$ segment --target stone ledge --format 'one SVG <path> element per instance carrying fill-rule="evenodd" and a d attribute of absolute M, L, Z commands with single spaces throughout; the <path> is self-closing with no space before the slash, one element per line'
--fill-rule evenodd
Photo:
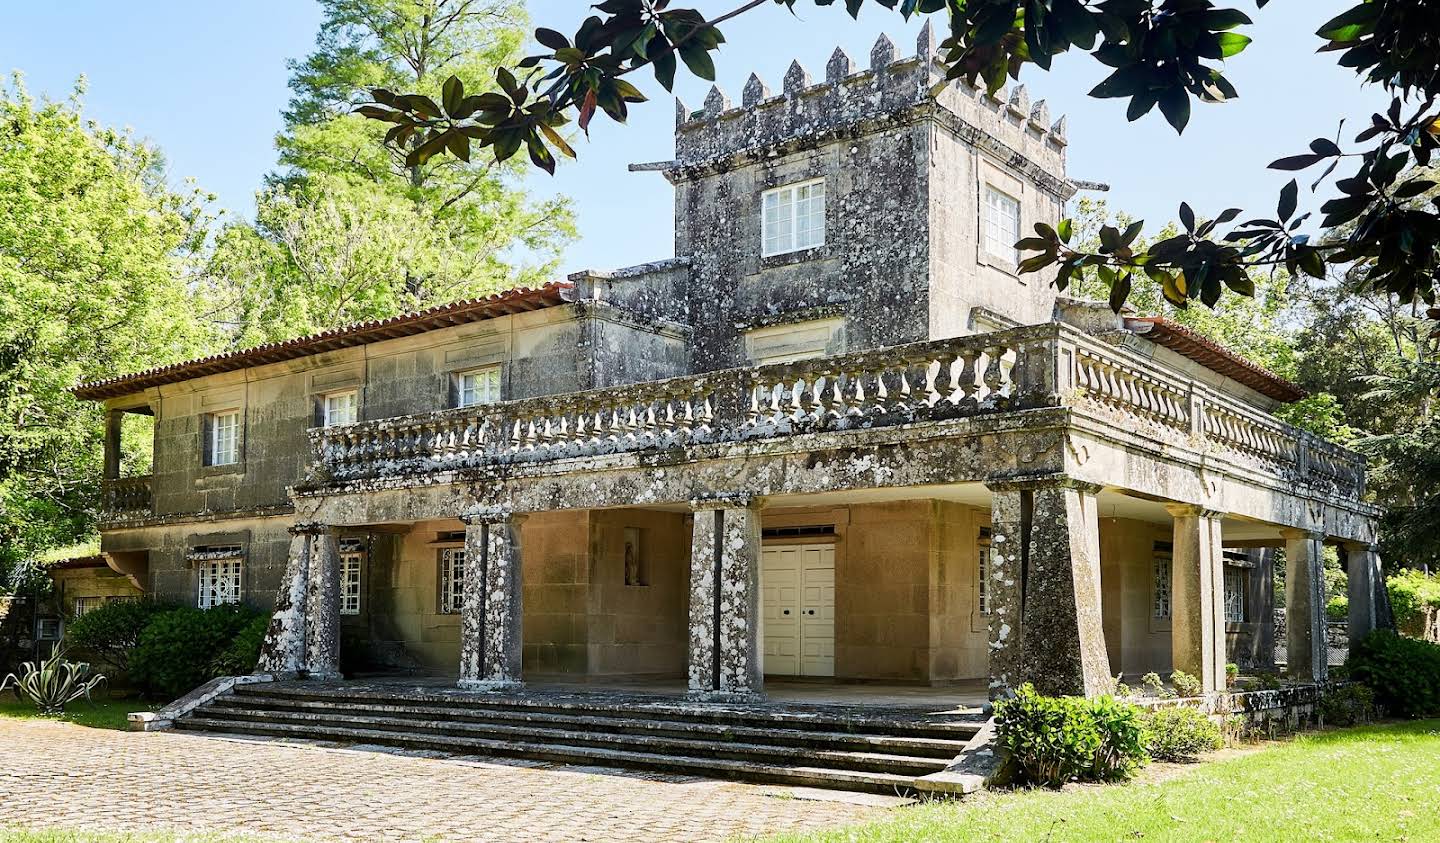
<path fill-rule="evenodd" d="M 127 716 L 129 730 L 143 732 L 167 730 L 173 726 L 175 720 L 229 692 L 236 686 L 276 681 L 277 677 L 270 674 L 252 674 L 243 676 L 219 677 L 211 680 L 156 711 L 150 712 L 131 712 Z"/>

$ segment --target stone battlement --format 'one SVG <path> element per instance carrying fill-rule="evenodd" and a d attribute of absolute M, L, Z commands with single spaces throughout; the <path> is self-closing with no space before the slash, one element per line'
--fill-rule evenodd
<path fill-rule="evenodd" d="M 992 96 L 960 80 L 936 89 L 943 80 L 943 71 L 936 58 L 937 44 L 929 23 L 918 37 L 916 54 L 897 59 L 895 44 L 883 33 L 871 51 L 868 68 L 857 70 L 850 56 L 837 47 L 826 67 L 825 80 L 817 83 L 798 61 L 792 63 L 777 94 L 755 74 L 750 75 L 737 108 L 718 86 L 713 86 L 701 110 L 693 111 L 676 99 L 676 164 L 681 168 L 711 163 L 740 154 L 768 154 L 774 147 L 800 143 L 814 143 L 923 118 L 923 109 L 939 107 L 940 122 L 967 142 L 974 142 L 977 133 L 986 136 L 982 145 L 999 154 L 1018 154 L 1052 178 L 1064 180 L 1067 119 L 1063 115 L 1052 122 L 1047 104 L 1042 100 L 1032 104 L 1023 84 Z"/>

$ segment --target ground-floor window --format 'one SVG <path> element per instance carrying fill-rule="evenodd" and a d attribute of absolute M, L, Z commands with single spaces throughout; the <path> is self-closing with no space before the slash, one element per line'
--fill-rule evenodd
<path fill-rule="evenodd" d="M 454 614 L 463 610 L 466 552 L 464 547 L 448 547 L 440 549 L 440 598 L 439 613 L 444 614 Z"/>
<path fill-rule="evenodd" d="M 104 598 L 96 596 L 78 597 L 73 600 L 73 617 L 78 618 L 101 606 Z"/>
<path fill-rule="evenodd" d="M 197 548 L 191 556 L 197 567 L 199 584 L 198 606 L 203 609 L 240 602 L 242 591 L 243 552 L 241 547 L 232 545 Z"/>
<path fill-rule="evenodd" d="M 993 556 L 993 547 L 991 541 L 991 532 L 987 529 L 982 529 L 980 537 L 980 542 L 978 548 L 978 575 L 976 587 L 978 612 L 982 615 L 988 615 L 991 611 L 991 597 L 990 584 Z"/>
<path fill-rule="evenodd" d="M 1171 616 L 1172 590 L 1172 553 L 1169 547 L 1163 547 L 1157 544 L 1152 562 L 1153 572 L 1152 606 L 1153 618 L 1157 620 L 1168 620 Z"/>
<path fill-rule="evenodd" d="M 1247 569 L 1227 565 L 1224 570 L 1224 615 L 1226 623 L 1243 623 L 1245 619 L 1245 594 L 1247 587 Z"/>
<path fill-rule="evenodd" d="M 340 615 L 359 615 L 361 608 L 361 570 L 365 554 L 363 543 L 358 539 L 343 539 L 340 543 Z"/>

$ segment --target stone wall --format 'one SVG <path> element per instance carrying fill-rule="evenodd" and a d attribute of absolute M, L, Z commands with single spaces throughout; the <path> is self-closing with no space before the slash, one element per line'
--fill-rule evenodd
<path fill-rule="evenodd" d="M 1167 526 L 1133 519 L 1112 517 L 1100 519 L 1102 607 L 1103 624 L 1111 675 L 1141 676 L 1149 672 L 1169 673 L 1172 661 L 1170 620 L 1153 617 L 1153 565 L 1156 541 L 1170 541 L 1171 531 Z"/>

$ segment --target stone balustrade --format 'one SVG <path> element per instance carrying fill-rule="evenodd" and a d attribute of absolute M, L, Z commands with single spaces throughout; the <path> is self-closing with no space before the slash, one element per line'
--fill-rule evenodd
<path fill-rule="evenodd" d="M 107 479 L 102 482 L 102 507 L 105 512 L 115 515 L 131 516 L 151 512 L 153 500 L 150 475 Z"/>
<path fill-rule="evenodd" d="M 1288 425 L 1212 387 L 1107 341 L 1060 324 L 1047 324 L 758 367 L 724 370 L 692 376 L 316 429 L 311 434 L 315 454 L 309 484 L 433 474 L 488 465 L 643 451 L 664 452 L 696 445 L 902 425 L 1046 407 L 1074 406 L 1120 419 L 1127 430 L 1184 440 L 1196 449 L 1232 451 L 1293 482 L 1324 487 L 1357 499 L 1363 491 L 1363 460 L 1358 455 Z"/>

